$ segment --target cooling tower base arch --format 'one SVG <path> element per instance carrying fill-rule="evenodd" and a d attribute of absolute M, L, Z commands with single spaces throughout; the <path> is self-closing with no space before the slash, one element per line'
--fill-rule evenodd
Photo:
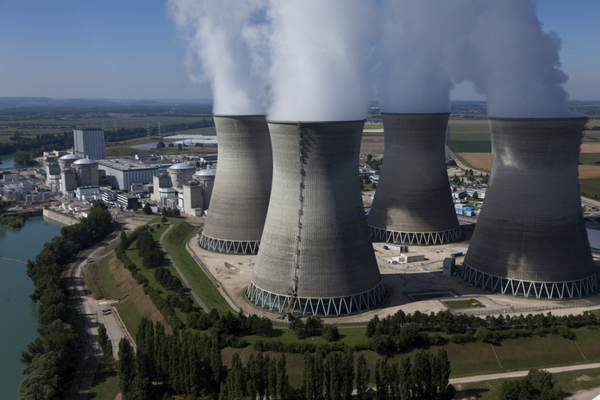
<path fill-rule="evenodd" d="M 239 241 L 216 239 L 202 234 L 198 243 L 200 247 L 210 251 L 229 254 L 248 255 L 256 255 L 259 249 L 260 241 Z"/>
<path fill-rule="evenodd" d="M 320 298 L 294 297 L 290 312 L 295 315 L 302 316 L 324 316 L 328 317 L 341 316 L 363 312 L 373 308 L 382 303 L 386 296 L 384 284 L 380 284 L 369 291 L 352 295 L 342 297 Z M 246 290 L 246 296 L 250 302 L 259 307 L 275 313 L 285 313 L 290 303 L 291 294 L 285 295 L 269 292 L 258 287 L 251 283 Z"/>
<path fill-rule="evenodd" d="M 439 232 L 403 232 L 383 229 L 369 225 L 369 232 L 371 237 L 374 241 L 400 244 L 423 245 L 436 245 L 450 243 L 458 241 L 462 239 L 462 232 L 459 226 L 450 230 Z"/>
<path fill-rule="evenodd" d="M 506 295 L 521 296 L 526 298 L 549 299 L 571 299 L 585 297 L 596 293 L 600 288 L 597 275 L 595 274 L 583 279 L 573 281 L 555 282 L 529 281 L 497 276 L 482 272 L 464 264 L 460 275 L 463 280 L 476 286 L 494 292 L 499 292 Z"/>

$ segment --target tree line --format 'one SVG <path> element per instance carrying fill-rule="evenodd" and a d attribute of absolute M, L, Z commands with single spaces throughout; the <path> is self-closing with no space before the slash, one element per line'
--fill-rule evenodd
<path fill-rule="evenodd" d="M 27 260 L 27 274 L 33 280 L 34 291 L 30 296 L 37 304 L 39 326 L 38 331 L 40 336 L 33 341 L 21 355 L 21 360 L 26 366 L 24 373 L 26 376 L 19 388 L 19 399 L 65 399 L 70 384 L 75 374 L 78 361 L 79 350 L 78 335 L 73 325 L 78 314 L 69 300 L 67 290 L 68 284 L 66 279 L 62 276 L 64 271 L 80 251 L 90 247 L 101 240 L 114 229 L 110 214 L 102 202 L 94 202 L 87 217 L 76 225 L 66 226 L 61 229 L 61 235 L 44 244 L 42 251 L 36 256 L 34 261 Z"/>
<path fill-rule="evenodd" d="M 488 316 L 484 319 L 473 315 L 455 314 L 448 310 L 428 314 L 417 311 L 412 314 L 406 314 L 402 310 L 381 320 L 377 315 L 368 322 L 366 334 L 370 339 L 369 347 L 380 354 L 387 354 L 391 352 L 403 352 L 409 349 L 433 345 L 444 345 L 449 342 L 458 343 L 463 343 L 479 341 L 492 344 L 499 344 L 503 339 L 524 337 L 528 337 L 535 334 L 555 334 L 568 339 L 575 339 L 575 334 L 571 329 L 586 326 L 594 328 L 600 325 L 600 319 L 595 315 L 588 312 L 578 315 L 557 316 L 550 313 L 545 314 L 512 316 L 508 315 Z"/>
<path fill-rule="evenodd" d="M 73 147 L 73 137 L 72 133 L 66 132 L 59 134 L 49 134 L 37 135 L 35 139 L 30 139 L 19 136 L 13 136 L 13 140 L 6 142 L 0 142 L 0 155 L 5 155 L 12 154 L 20 150 L 28 153 L 33 157 L 40 156 L 45 151 L 59 150 L 66 149 Z"/>

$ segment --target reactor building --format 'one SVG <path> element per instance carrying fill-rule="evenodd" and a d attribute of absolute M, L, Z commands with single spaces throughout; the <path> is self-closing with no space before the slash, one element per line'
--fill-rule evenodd
<path fill-rule="evenodd" d="M 505 118 L 489 118 L 492 143 L 492 172 L 484 204 L 465 259 L 461 275 L 464 280 L 476 286 L 496 292 L 532 298 L 565 299 L 587 296 L 598 291 L 599 287 L 583 217 L 578 184 L 578 159 L 579 149 L 586 118 L 541 119 Z"/>
<path fill-rule="evenodd" d="M 290 312 L 301 315 L 337 316 L 360 312 L 375 307 L 385 299 L 385 293 L 364 215 L 362 200 L 357 179 L 357 163 L 364 120 L 329 122 L 269 122 L 273 155 L 273 187 L 261 242 L 250 284 L 246 291 L 247 298 L 255 305 L 274 312 Z"/>
<path fill-rule="evenodd" d="M 384 128 L 384 161 L 377 188 L 368 219 L 369 231 L 372 239 L 376 241 L 417 245 L 436 245 L 460 240 L 462 236 L 454 206 L 445 163 L 445 137 L 449 113 L 398 114 L 394 113 L 382 113 Z"/>
<path fill-rule="evenodd" d="M 206 223 L 198 245 L 208 250 L 217 252 L 239 254 L 254 254 L 258 252 L 269 202 L 273 167 L 271 145 L 268 128 L 265 117 L 261 115 L 231 115 L 227 116 L 214 116 L 218 143 L 218 166 L 212 190 Z"/>

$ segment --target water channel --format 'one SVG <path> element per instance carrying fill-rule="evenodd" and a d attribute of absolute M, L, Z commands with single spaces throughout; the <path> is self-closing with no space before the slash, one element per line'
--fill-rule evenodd
<path fill-rule="evenodd" d="M 1 163 L 0 165 L 0 169 L 6 169 L 13 168 L 14 166 L 14 159 L 12 154 L 8 154 L 10 155 L 0 155 L 0 159 Z"/>
<path fill-rule="evenodd" d="M 61 224 L 42 217 L 32 217 L 27 220 L 23 228 L 17 230 L 7 229 L 0 225 L 0 323 L 2 327 L 0 331 L 0 399 L 17 399 L 18 386 L 24 377 L 22 373 L 25 367 L 20 361 L 21 352 L 27 349 L 27 344 L 37 338 L 37 314 L 36 307 L 29 297 L 33 290 L 33 285 L 26 273 L 26 259 L 34 259 L 36 255 L 42 248 L 44 243 L 60 233 Z"/>

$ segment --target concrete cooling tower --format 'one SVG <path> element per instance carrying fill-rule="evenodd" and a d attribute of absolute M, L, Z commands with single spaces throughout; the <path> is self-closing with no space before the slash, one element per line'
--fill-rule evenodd
<path fill-rule="evenodd" d="M 382 114 L 385 134 L 384 145 L 384 163 L 368 220 L 370 235 L 376 241 L 420 245 L 433 245 L 453 242 L 461 239 L 462 235 L 454 208 L 445 161 L 445 137 L 449 113 L 437 113 L 435 114 Z"/>
<path fill-rule="evenodd" d="M 464 280 L 482 288 L 505 294 L 539 298 L 573 298 L 587 296 L 597 291 L 599 287 L 584 222 L 579 194 L 578 173 L 578 153 L 586 118 L 556 119 L 530 119 L 490 118 L 492 145 L 492 172 L 483 207 L 473 235 L 461 274 Z"/>
<path fill-rule="evenodd" d="M 258 250 L 268 207 L 271 188 L 272 172 L 272 154 L 268 127 L 264 116 L 254 115 L 252 116 L 214 116 L 217 133 L 218 147 L 218 165 L 210 202 L 207 220 L 199 244 L 205 249 L 218 252 L 238 254 L 256 254 Z"/>
<path fill-rule="evenodd" d="M 333 316 L 360 312 L 374 307 L 383 301 L 385 293 L 367 228 L 357 177 L 357 163 L 364 120 L 344 122 L 269 122 L 273 152 L 273 187 L 264 231 L 251 282 L 246 292 L 248 299 L 256 305 L 274 312 L 285 312 L 291 302 L 291 312 L 296 314 Z"/>

